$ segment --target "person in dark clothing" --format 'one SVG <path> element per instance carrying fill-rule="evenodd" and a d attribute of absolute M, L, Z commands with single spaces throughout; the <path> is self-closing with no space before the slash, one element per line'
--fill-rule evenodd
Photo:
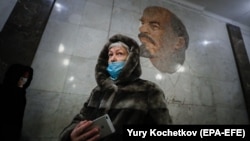
<path fill-rule="evenodd" d="M 2 123 L 0 124 L 1 128 L 0 132 L 1 134 L 1 141 L 17 141 L 21 140 L 21 134 L 22 130 L 24 113 L 26 104 L 26 90 L 29 86 L 31 82 L 33 75 L 33 70 L 31 67 L 19 64 L 12 64 L 8 69 L 5 74 L 3 82 L 0 86 L 1 92 L 0 97 L 1 95 L 1 119 Z"/>
<path fill-rule="evenodd" d="M 94 141 L 98 140 L 107 141 L 118 141 L 122 140 L 122 130 L 123 125 L 140 124 L 167 125 L 172 123 L 171 116 L 170 116 L 163 90 L 156 84 L 150 81 L 141 79 L 140 77 L 141 73 L 140 54 L 139 46 L 135 40 L 123 35 L 119 34 L 112 36 L 104 46 L 100 53 L 95 69 L 95 74 L 97 85 L 92 91 L 88 100 L 84 104 L 79 114 L 75 115 L 72 121 L 60 134 L 59 141 Z M 92 128 L 89 131 L 89 127 L 93 124 L 93 120 L 98 117 L 103 115 L 108 113 L 116 131 L 112 134 L 103 138 L 100 138 L 100 129 L 96 128 Z"/>

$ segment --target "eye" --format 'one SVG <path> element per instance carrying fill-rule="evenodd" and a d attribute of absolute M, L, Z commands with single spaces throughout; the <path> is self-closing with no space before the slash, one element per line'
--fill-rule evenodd
<path fill-rule="evenodd" d="M 120 52 L 119 52 L 116 54 L 120 56 L 124 55 L 124 53 Z"/>
<path fill-rule="evenodd" d="M 145 23 L 143 19 L 138 20 L 140 21 L 140 26 L 144 25 Z"/>
<path fill-rule="evenodd" d="M 109 58 L 110 57 L 113 56 L 113 53 L 108 53 Z"/>
<path fill-rule="evenodd" d="M 151 23 L 150 25 L 153 30 L 157 30 L 160 29 L 160 25 L 157 23 Z"/>
<path fill-rule="evenodd" d="M 143 23 L 144 22 L 143 18 L 141 18 L 139 19 L 140 23 Z"/>

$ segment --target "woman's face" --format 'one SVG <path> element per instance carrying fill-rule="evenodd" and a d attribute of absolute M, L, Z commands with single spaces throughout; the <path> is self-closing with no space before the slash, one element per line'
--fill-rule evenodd
<path fill-rule="evenodd" d="M 128 54 L 127 49 L 121 46 L 113 46 L 115 47 L 111 47 L 109 50 L 108 54 L 109 58 L 108 61 L 110 64 L 110 62 L 125 61 L 127 58 Z"/>

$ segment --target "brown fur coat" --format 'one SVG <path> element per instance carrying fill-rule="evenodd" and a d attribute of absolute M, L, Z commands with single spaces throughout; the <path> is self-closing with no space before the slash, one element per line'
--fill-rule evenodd
<path fill-rule="evenodd" d="M 90 96 L 88 100 L 84 105 L 79 114 L 75 116 L 71 124 L 64 129 L 60 136 L 60 141 L 70 141 L 69 137 L 71 132 L 78 122 L 85 119 L 92 120 L 106 113 L 108 113 L 116 129 L 116 133 L 105 138 L 102 140 L 113 141 L 117 141 L 122 140 L 122 125 L 131 124 L 170 124 L 171 120 L 168 109 L 166 103 L 164 94 L 162 90 L 154 83 L 146 80 L 140 79 L 141 71 L 139 51 L 139 47 L 137 43 L 132 39 L 123 35 L 115 35 L 109 39 L 109 40 L 104 46 L 99 56 L 95 70 L 96 81 L 98 85 L 93 89 Z M 128 59 L 122 71 L 117 80 L 114 81 L 110 79 L 110 77 L 106 69 L 108 65 L 108 48 L 111 43 L 118 42 L 116 41 L 120 41 L 124 43 L 129 46 L 129 54 Z"/>

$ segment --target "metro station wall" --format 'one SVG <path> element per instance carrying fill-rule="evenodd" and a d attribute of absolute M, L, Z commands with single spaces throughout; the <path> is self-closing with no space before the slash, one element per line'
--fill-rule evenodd
<path fill-rule="evenodd" d="M 78 113 L 83 104 L 96 84 L 94 76 L 94 68 L 100 51 L 110 36 L 119 33 L 127 35 L 139 41 L 137 36 L 139 32 L 139 20 L 145 7 L 155 5 L 165 7 L 177 15 L 183 22 L 189 34 L 189 46 L 186 52 L 186 58 L 182 69 L 173 74 L 163 73 L 156 69 L 147 58 L 141 57 L 142 69 L 142 78 L 152 81 L 158 84 L 164 91 L 168 105 L 174 124 L 249 124 L 248 116 L 238 73 L 231 45 L 229 40 L 225 22 L 205 15 L 200 12 L 166 1 L 142 0 L 130 0 L 126 1 L 118 0 L 75 0 L 73 1 L 57 0 L 49 19 L 33 61 L 32 66 L 34 70 L 33 80 L 27 94 L 27 105 L 25 113 L 23 136 L 27 138 L 45 140 L 56 140 L 60 131 L 71 121 L 74 115 Z M 243 37 L 249 39 L 249 34 L 248 32 L 244 32 Z M 245 46 L 249 49 L 249 40 L 248 40 Z"/>

